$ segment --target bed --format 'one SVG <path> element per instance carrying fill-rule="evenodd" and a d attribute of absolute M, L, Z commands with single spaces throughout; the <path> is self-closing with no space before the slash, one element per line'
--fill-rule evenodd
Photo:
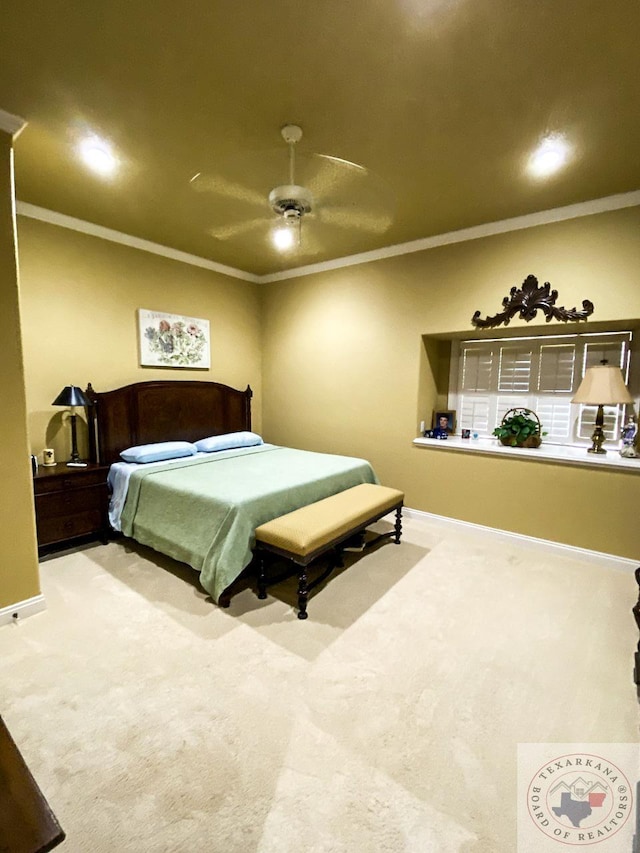
<path fill-rule="evenodd" d="M 256 527 L 279 516 L 362 483 L 378 483 L 374 470 L 365 459 L 304 451 L 264 443 L 260 436 L 241 446 L 228 446 L 227 435 L 256 436 L 251 431 L 251 388 L 241 391 L 216 382 L 159 380 L 134 384 L 100 394 L 89 385 L 87 393 L 93 405 L 88 409 L 90 460 L 110 467 L 109 482 L 115 487 L 110 514 L 112 526 L 139 542 L 197 569 L 201 584 L 218 604 L 227 605 L 231 586 L 252 561 Z M 194 443 L 209 438 L 207 445 L 222 445 L 222 449 L 148 463 L 123 462 L 120 455 L 124 449 L 170 441 Z M 125 480 L 124 498 L 119 486 Z"/>

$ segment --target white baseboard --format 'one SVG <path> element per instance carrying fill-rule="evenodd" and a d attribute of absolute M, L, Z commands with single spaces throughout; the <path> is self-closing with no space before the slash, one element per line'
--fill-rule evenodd
<path fill-rule="evenodd" d="M 403 513 L 408 518 L 418 520 L 435 522 L 459 531 L 465 531 L 492 537 L 497 540 L 508 541 L 528 548 L 566 556 L 596 564 L 602 567 L 633 574 L 640 565 L 640 558 L 634 560 L 539 538 L 527 536 L 422 511 L 404 507 Z"/>
<path fill-rule="evenodd" d="M 42 611 L 46 610 L 46 603 L 43 595 L 40 594 L 31 598 L 0 609 L 0 626 L 11 623 L 17 623 L 26 618 Z"/>

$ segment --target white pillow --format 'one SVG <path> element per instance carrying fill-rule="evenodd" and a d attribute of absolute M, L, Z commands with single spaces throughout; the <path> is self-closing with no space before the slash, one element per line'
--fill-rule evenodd
<path fill-rule="evenodd" d="M 263 444 L 263 440 L 261 436 L 252 432 L 246 431 L 239 431 L 210 437 L 199 440 L 195 444 L 196 448 L 202 452 L 212 452 L 229 449 L 248 447 Z"/>
<path fill-rule="evenodd" d="M 170 441 L 130 447 L 119 454 L 123 460 L 140 464 L 177 458 L 196 455 L 198 451 L 195 445 L 189 442 L 183 441 Z"/>

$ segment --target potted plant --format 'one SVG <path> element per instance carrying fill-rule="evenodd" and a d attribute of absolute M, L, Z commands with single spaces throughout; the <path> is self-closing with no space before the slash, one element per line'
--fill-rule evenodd
<path fill-rule="evenodd" d="M 501 424 L 494 429 L 493 435 L 497 437 L 503 445 L 516 447 L 537 448 L 541 444 L 542 436 L 547 434 L 542 431 L 542 426 L 535 412 L 526 408 L 515 408 L 507 411 L 502 420 Z"/>

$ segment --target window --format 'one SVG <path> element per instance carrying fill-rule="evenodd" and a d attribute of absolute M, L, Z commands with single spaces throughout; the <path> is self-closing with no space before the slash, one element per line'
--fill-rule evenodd
<path fill-rule="evenodd" d="M 598 364 L 604 359 L 620 367 L 627 382 L 632 332 L 567 335 L 486 340 L 470 340 L 453 343 L 451 407 L 457 409 L 459 428 L 468 428 L 482 436 L 489 436 L 510 408 L 525 407 L 536 412 L 546 433 L 545 441 L 558 444 L 588 443 L 592 436 L 597 407 L 570 403 L 587 368 Z M 614 440 L 619 437 L 624 415 L 624 405 L 604 408 L 606 440 Z"/>

